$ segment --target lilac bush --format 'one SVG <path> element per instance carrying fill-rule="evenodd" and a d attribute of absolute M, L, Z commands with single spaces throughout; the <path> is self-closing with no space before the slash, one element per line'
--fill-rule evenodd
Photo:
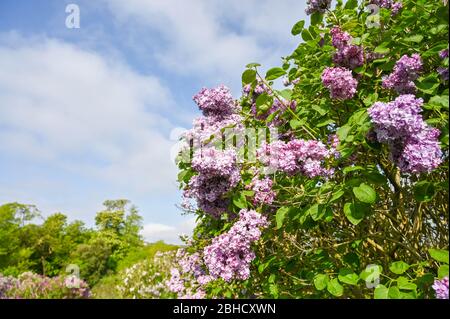
<path fill-rule="evenodd" d="M 292 53 L 283 57 L 281 67 L 267 68 L 256 63 L 249 63 L 242 75 L 242 97 L 232 103 L 229 92 L 222 88 L 202 90 L 196 101 L 203 113 L 189 136 L 199 135 L 204 141 L 200 149 L 191 143 L 192 161 L 178 163 L 180 170 L 179 180 L 186 200 L 196 201 L 197 206 L 186 211 L 196 215 L 197 224 L 183 256 L 174 265 L 168 284 L 177 298 L 433 298 L 442 296 L 442 278 L 448 275 L 448 251 L 438 247 L 448 247 L 448 6 L 436 1 L 336 1 L 331 9 L 331 1 L 307 1 L 307 14 L 311 16 L 311 24 L 300 19 L 290 31 L 301 42 Z M 240 133 L 253 129 L 259 134 L 255 137 L 246 136 L 226 145 L 232 138 L 224 132 L 228 125 Z M 380 274 L 378 284 L 370 281 L 375 267 Z M 378 13 L 365 10 L 369 3 L 382 8 Z M 211 141 L 211 135 L 218 135 L 218 139 Z"/>

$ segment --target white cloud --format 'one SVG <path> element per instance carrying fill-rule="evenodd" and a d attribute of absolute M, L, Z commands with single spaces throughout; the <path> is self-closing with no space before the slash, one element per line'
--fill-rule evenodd
<path fill-rule="evenodd" d="M 116 0 L 103 0 L 108 4 L 111 11 L 123 25 L 132 25 L 136 28 L 130 33 L 132 38 L 138 34 L 141 39 L 150 31 L 156 32 L 163 41 L 153 41 L 149 44 L 155 52 L 156 58 L 170 71 L 183 74 L 191 74 L 195 76 L 208 76 L 216 82 L 236 83 L 240 84 L 240 75 L 245 65 L 250 62 L 262 62 L 265 67 L 274 66 L 280 64 L 280 57 L 287 54 L 295 47 L 300 39 L 291 37 L 290 31 L 293 24 L 305 16 L 304 10 L 305 4 L 300 1 L 294 0 L 279 1 L 275 0 L 244 1 L 240 0 L 215 1 L 137 0 L 122 1 Z"/>
<path fill-rule="evenodd" d="M 106 58 L 96 53 L 83 50 L 61 41 L 44 38 L 32 39 L 4 37 L 0 36 L 0 150 L 47 163 L 75 172 L 81 176 L 98 177 L 113 184 L 141 192 L 174 190 L 176 168 L 170 161 L 170 149 L 174 142 L 169 140 L 170 121 L 161 115 L 169 108 L 176 108 L 170 92 L 156 77 L 140 75 L 120 61 Z"/>
<path fill-rule="evenodd" d="M 144 226 L 141 234 L 147 242 L 154 242 L 159 240 L 163 240 L 167 243 L 177 244 L 181 244 L 179 237 L 181 235 L 186 235 L 190 236 L 195 226 L 195 218 L 189 218 L 174 226 L 164 224 L 156 223 L 149 223 Z"/>

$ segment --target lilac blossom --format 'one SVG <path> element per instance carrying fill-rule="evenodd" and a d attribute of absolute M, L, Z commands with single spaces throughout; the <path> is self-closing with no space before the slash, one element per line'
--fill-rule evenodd
<path fill-rule="evenodd" d="M 258 151 L 258 158 L 262 163 L 272 169 L 279 170 L 291 175 L 298 174 L 302 174 L 311 178 L 318 176 L 323 176 L 327 177 L 332 176 L 333 170 L 324 168 L 323 165 L 325 160 L 329 158 L 333 154 L 321 141 L 309 140 L 295 139 L 288 142 L 276 141 L 269 144 L 264 143 Z"/>
<path fill-rule="evenodd" d="M 224 117 L 232 114 L 238 112 L 238 106 L 235 102 L 228 87 L 221 85 L 216 88 L 210 89 L 206 88 L 202 88 L 193 98 L 196 103 L 205 116 Z"/>
<path fill-rule="evenodd" d="M 396 2 L 393 0 L 371 0 L 370 3 L 373 4 L 377 5 L 382 8 L 389 9 L 391 9 L 391 12 L 394 16 L 398 14 L 399 12 L 403 7 L 403 6 L 402 2 Z"/>
<path fill-rule="evenodd" d="M 449 79 L 449 68 L 447 67 L 439 67 L 438 66 L 437 71 L 440 75 L 442 80 L 444 81 L 448 81 Z"/>
<path fill-rule="evenodd" d="M 260 205 L 265 204 L 270 205 L 273 201 L 275 199 L 276 193 L 272 190 L 273 182 L 270 178 L 266 177 L 260 180 L 257 174 L 252 180 L 250 184 L 246 187 L 254 191 L 254 196 L 253 203 L 256 205 Z"/>
<path fill-rule="evenodd" d="M 307 7 L 305 11 L 308 15 L 315 13 L 315 12 L 322 13 L 326 12 L 326 10 L 330 9 L 331 4 L 331 0 L 307 0 L 306 5 L 307 3 Z"/>
<path fill-rule="evenodd" d="M 205 247 L 203 252 L 205 264 L 209 271 L 210 276 L 216 279 L 221 278 L 228 282 L 234 279 L 245 280 L 249 278 L 250 274 L 250 265 L 255 256 L 254 252 L 251 249 L 251 245 L 261 237 L 261 228 L 267 227 L 268 223 L 266 218 L 255 211 L 242 209 L 239 214 L 239 220 L 231 227 L 229 231 L 214 238 L 209 246 Z"/>
<path fill-rule="evenodd" d="M 351 69 L 358 67 L 364 64 L 364 50 L 359 46 L 351 44 L 352 37 L 348 33 L 343 31 L 338 27 L 333 27 L 330 31 L 332 38 L 332 44 L 337 50 L 333 57 L 333 62 L 337 65 Z"/>
<path fill-rule="evenodd" d="M 439 57 L 442 59 L 448 58 L 449 56 L 449 49 L 443 49 L 445 50 L 441 50 L 439 53 Z"/>
<path fill-rule="evenodd" d="M 389 76 L 384 76 L 382 84 L 384 88 L 396 90 L 400 94 L 408 94 L 416 92 L 416 87 L 413 81 L 415 81 L 419 76 L 419 74 L 422 69 L 422 62 L 421 58 L 419 54 L 414 54 L 410 57 L 403 55 L 396 63 L 393 71 Z"/>
<path fill-rule="evenodd" d="M 444 279 L 439 280 L 435 280 L 435 281 L 432 287 L 435 291 L 437 300 L 438 299 L 449 299 L 449 278 L 447 277 L 442 278 Z"/>
<path fill-rule="evenodd" d="M 415 98 L 414 95 L 401 95 L 393 101 L 388 103 L 378 102 L 368 109 L 368 113 L 374 126 L 377 141 L 387 143 L 391 152 L 391 157 L 399 168 L 404 172 L 416 174 L 424 172 L 429 172 L 438 167 L 442 162 L 442 152 L 440 148 L 438 138 L 440 134 L 439 130 L 431 127 L 424 121 L 421 115 L 423 100 Z"/>
<path fill-rule="evenodd" d="M 327 67 L 323 72 L 321 77 L 323 85 L 330 90 L 330 95 L 332 99 L 337 99 L 344 100 L 352 98 L 356 92 L 358 81 L 354 79 L 350 70 L 340 67 Z"/>
<path fill-rule="evenodd" d="M 184 194 L 185 197 L 195 199 L 199 208 L 214 217 L 218 217 L 226 211 L 229 201 L 224 195 L 237 185 L 241 178 L 239 170 L 236 161 L 236 153 L 233 149 L 222 151 L 212 148 L 203 148 L 195 152 L 191 167 L 199 174 L 192 177 Z"/>

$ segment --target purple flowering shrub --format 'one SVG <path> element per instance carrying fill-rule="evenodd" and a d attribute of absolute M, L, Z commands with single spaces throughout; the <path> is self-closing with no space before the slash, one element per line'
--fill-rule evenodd
<path fill-rule="evenodd" d="M 176 297 L 169 289 L 167 283 L 169 279 L 171 269 L 175 259 L 175 251 L 167 251 L 165 252 L 157 252 L 153 258 L 144 260 L 120 271 L 118 275 L 118 284 L 116 287 L 118 294 L 121 298 L 128 299 L 148 299 L 171 298 Z"/>
<path fill-rule="evenodd" d="M 86 282 L 74 276 L 64 276 L 48 277 L 30 272 L 24 272 L 16 278 L 9 276 L 4 276 L 0 273 L 0 299 L 86 299 L 91 297 L 91 292 Z"/>
<path fill-rule="evenodd" d="M 439 0 L 392 1 L 336 1 L 336 7 L 331 8 L 331 1 L 307 1 L 307 12 L 311 19 L 310 26 L 301 20 L 293 26 L 292 35 L 302 37 L 294 52 L 283 58 L 283 65 L 263 71 L 258 63 L 250 63 L 242 75 L 242 96 L 236 99 L 225 85 L 201 90 L 193 97 L 202 114 L 185 135 L 185 147 L 178 158 L 180 187 L 183 191 L 183 209 L 197 216 L 197 225 L 186 247 L 177 255 L 165 281 L 170 296 L 182 298 L 448 298 L 448 191 L 448 93 L 448 5 Z M 368 23 L 373 13 L 364 9 L 368 4 L 378 6 L 377 24 Z"/>

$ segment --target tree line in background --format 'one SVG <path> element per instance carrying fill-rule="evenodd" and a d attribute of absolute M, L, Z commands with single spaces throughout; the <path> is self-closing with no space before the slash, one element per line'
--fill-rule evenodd
<path fill-rule="evenodd" d="M 140 234 L 142 227 L 142 218 L 139 214 L 137 209 L 127 200 L 108 200 L 103 203 L 104 209 L 95 215 L 95 228 L 89 228 L 81 221 L 77 220 L 69 222 L 67 216 L 62 213 L 56 213 L 44 218 L 35 206 L 16 203 L 10 203 L 0 206 L 0 273 L 3 278 L 20 278 L 25 273 L 32 273 L 35 281 L 39 278 L 57 278 L 75 275 L 85 281 L 89 287 L 94 287 L 102 280 L 112 282 L 107 289 L 114 290 L 116 273 L 121 269 L 127 267 L 136 262 L 153 256 L 157 250 L 165 250 L 175 247 L 159 242 L 155 244 L 146 244 Z M 107 296 L 115 295 L 110 290 Z M 36 222 L 42 219 L 42 223 Z"/>

